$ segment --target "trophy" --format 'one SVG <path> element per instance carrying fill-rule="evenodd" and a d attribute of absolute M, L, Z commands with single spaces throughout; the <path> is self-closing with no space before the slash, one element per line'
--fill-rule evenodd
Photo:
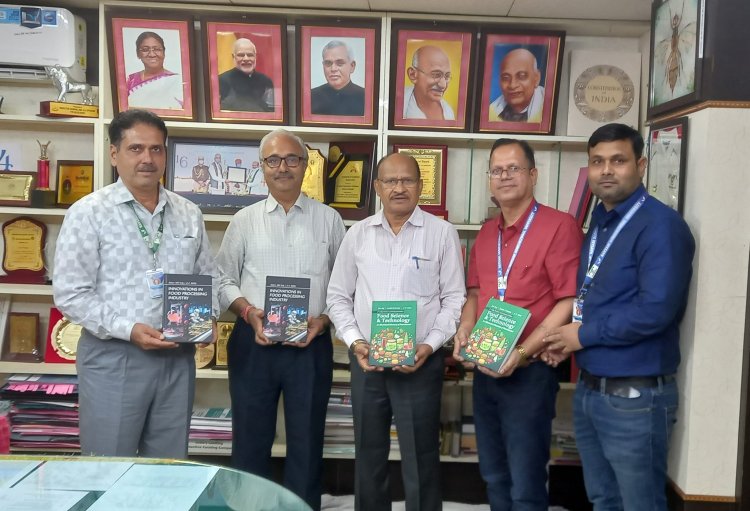
<path fill-rule="evenodd" d="M 329 168 L 325 180 L 325 187 L 326 203 L 338 211 L 343 219 L 360 220 L 368 216 L 370 211 L 375 145 L 370 142 L 331 142 L 329 149 Z"/>
<path fill-rule="evenodd" d="M 37 182 L 36 189 L 31 191 L 31 206 L 42 208 L 55 206 L 55 193 L 49 187 L 49 176 L 50 162 L 47 154 L 51 140 L 44 144 L 37 140 L 40 150 L 40 156 L 37 162 Z"/>
<path fill-rule="evenodd" d="M 57 65 L 53 66 L 44 66 L 45 72 L 59 93 L 56 101 L 46 101 L 40 102 L 40 116 L 49 117 L 78 117 L 97 118 L 99 115 L 99 107 L 94 104 L 94 96 L 90 85 L 84 82 L 77 82 L 70 75 L 67 69 Z M 81 93 L 82 103 L 66 103 L 65 96 L 70 93 Z"/>

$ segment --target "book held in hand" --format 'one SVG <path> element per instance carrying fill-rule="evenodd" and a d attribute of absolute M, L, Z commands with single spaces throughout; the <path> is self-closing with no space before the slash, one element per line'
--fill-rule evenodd
<path fill-rule="evenodd" d="M 497 372 L 511 353 L 520 337 L 531 315 L 530 311 L 495 298 L 491 298 L 480 316 L 469 337 L 467 345 L 461 349 L 460 354 L 465 360 L 474 362 L 491 370 Z"/>
<path fill-rule="evenodd" d="M 265 314 L 263 322 L 263 334 L 272 342 L 304 342 L 307 336 L 310 292 L 310 278 L 300 278 L 267 276 L 266 281 L 265 306 Z"/>
<path fill-rule="evenodd" d="M 407 365 L 413 366 L 416 352 L 416 335 L 417 301 L 373 301 L 372 308 L 371 337 L 370 343 L 369 360 L 370 365 L 388 367 Z"/>
<path fill-rule="evenodd" d="M 185 343 L 193 343 L 210 342 L 212 337 L 212 277 L 208 275 L 164 274 L 164 294 L 162 323 L 163 333 L 166 341 Z"/>

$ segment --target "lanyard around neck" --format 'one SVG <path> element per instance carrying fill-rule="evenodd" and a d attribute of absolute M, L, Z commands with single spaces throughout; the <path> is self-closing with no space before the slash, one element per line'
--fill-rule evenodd
<path fill-rule="evenodd" d="M 163 208 L 160 214 L 160 223 L 155 235 L 152 239 L 147 229 L 136 212 L 132 201 L 127 203 L 133 212 L 137 222 L 138 229 L 143 240 L 148 249 L 150 250 L 153 256 L 154 269 L 157 265 L 157 254 L 160 247 L 163 234 L 164 224 L 164 210 Z"/>
<path fill-rule="evenodd" d="M 504 302 L 510 272 L 521 246 L 538 210 L 538 203 L 535 203 L 533 208 L 526 221 L 512 255 L 505 273 L 503 275 L 502 254 L 502 229 L 498 230 L 497 260 L 498 298 Z"/>

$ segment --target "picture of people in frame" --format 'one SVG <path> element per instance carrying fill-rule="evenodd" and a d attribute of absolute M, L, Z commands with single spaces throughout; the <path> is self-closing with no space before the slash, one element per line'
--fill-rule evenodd
<path fill-rule="evenodd" d="M 365 111 L 365 89 L 361 84 L 365 84 L 365 68 L 364 63 L 366 43 L 365 38 L 344 37 L 333 39 L 326 37 L 312 37 L 310 43 L 310 60 L 311 66 L 310 81 L 311 89 L 310 93 L 311 113 L 318 115 L 363 116 Z M 358 65 L 358 58 L 362 64 Z"/>
<path fill-rule="evenodd" d="M 544 87 L 547 57 L 547 47 L 542 45 L 495 44 L 493 52 L 491 103 L 490 102 L 488 121 L 525 122 L 541 122 L 543 114 L 545 91 Z M 543 63 L 541 69 L 539 63 Z"/>

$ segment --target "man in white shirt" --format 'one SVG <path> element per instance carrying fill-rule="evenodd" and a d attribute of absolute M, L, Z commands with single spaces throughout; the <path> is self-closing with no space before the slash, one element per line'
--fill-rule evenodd
<path fill-rule="evenodd" d="M 407 75 L 414 86 L 406 87 L 404 93 L 404 119 L 456 120 L 452 107 L 444 99 L 445 92 L 449 85 L 451 78 L 451 65 L 448 56 L 441 48 L 427 44 L 417 49 L 413 55 L 412 64 L 407 70 Z"/>
<path fill-rule="evenodd" d="M 422 187 L 418 165 L 411 156 L 396 153 L 384 157 L 379 163 L 375 188 L 383 205 L 383 210 L 351 227 L 343 241 L 336 260 L 328 289 L 329 314 L 338 334 L 350 348 L 352 399 L 355 430 L 356 471 L 355 476 L 355 505 L 358 510 L 390 510 L 387 460 L 389 451 L 391 417 L 395 416 L 400 448 L 407 509 L 441 510 L 439 443 L 440 407 L 443 379 L 443 355 L 437 351 L 455 333 L 465 295 L 460 243 L 455 228 L 447 222 L 424 212 L 417 206 Z M 417 300 L 417 348 L 414 366 L 402 366 L 389 370 L 377 369 L 368 363 L 371 314 L 373 300 Z"/>
<path fill-rule="evenodd" d="M 209 194 L 216 194 L 225 195 L 225 187 L 226 175 L 221 155 L 217 153 L 214 158 L 214 161 L 210 164 L 209 169 L 210 180 L 209 185 Z"/>
<path fill-rule="evenodd" d="M 514 122 L 541 122 L 544 108 L 544 87 L 540 85 L 541 77 L 536 57 L 528 50 L 524 48 L 518 48 L 509 52 L 502 60 L 500 70 L 500 84 L 502 95 L 490 104 L 489 115 L 489 120 L 495 122 L 499 121 Z"/>
<path fill-rule="evenodd" d="M 275 435 L 278 400 L 283 392 L 287 450 L 283 485 L 303 498 L 314 509 L 320 509 L 323 441 L 326 413 L 332 380 L 332 346 L 325 309 L 326 290 L 334 259 L 345 232 L 343 221 L 335 210 L 305 196 L 301 191 L 308 151 L 300 138 L 285 130 L 274 130 L 261 140 L 259 149 L 269 196 L 235 214 L 227 229 L 217 258 L 222 274 L 219 296 L 222 308 L 228 308 L 238 316 L 227 347 L 233 422 L 232 463 L 234 467 L 267 478 L 271 477 L 271 450 Z M 273 343 L 264 333 L 266 282 L 268 276 L 310 279 L 307 334 L 301 343 Z"/>

